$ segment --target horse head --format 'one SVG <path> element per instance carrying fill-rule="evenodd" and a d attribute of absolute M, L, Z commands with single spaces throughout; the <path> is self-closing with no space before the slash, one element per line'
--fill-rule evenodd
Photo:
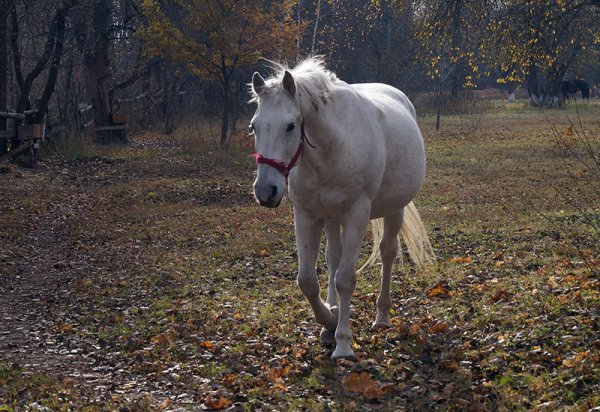
<path fill-rule="evenodd" d="M 302 154 L 303 148 L 303 128 L 300 107 L 296 94 L 296 85 L 292 74 L 286 70 L 282 79 L 273 79 L 266 81 L 258 72 L 254 73 L 252 80 L 252 91 L 258 106 L 250 125 L 250 130 L 254 134 L 257 165 L 257 175 L 254 185 L 254 194 L 260 205 L 267 207 L 277 207 L 281 202 L 287 182 L 287 176 Z"/>

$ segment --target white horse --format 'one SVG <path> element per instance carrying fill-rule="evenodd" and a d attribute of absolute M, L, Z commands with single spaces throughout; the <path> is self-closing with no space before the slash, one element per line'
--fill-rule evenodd
<path fill-rule="evenodd" d="M 424 143 L 417 122 L 413 105 L 401 91 L 384 84 L 347 84 L 325 68 L 322 58 L 310 57 L 291 70 L 277 66 L 274 76 L 266 80 L 255 72 L 252 79 L 252 92 L 258 105 L 250 127 L 255 136 L 257 175 L 254 185 L 254 195 L 261 206 L 276 207 L 280 204 L 289 178 L 289 194 L 294 206 L 295 230 L 299 263 L 298 284 L 312 307 L 317 322 L 322 325 L 321 340 L 337 344 L 331 358 L 356 359 L 351 346 L 352 336 L 349 323 L 351 297 L 355 289 L 357 260 L 369 221 L 373 218 L 374 252 L 369 261 L 376 257 L 378 244 L 382 262 L 382 278 L 374 327 L 389 327 L 391 306 L 390 281 L 392 265 L 398 251 L 398 233 L 402 233 L 412 259 L 419 264 L 432 262 L 433 253 L 421 220 L 412 202 L 422 186 L 425 173 Z M 326 233 L 326 259 L 329 277 L 327 303 L 321 300 L 316 268 L 322 230 Z"/>

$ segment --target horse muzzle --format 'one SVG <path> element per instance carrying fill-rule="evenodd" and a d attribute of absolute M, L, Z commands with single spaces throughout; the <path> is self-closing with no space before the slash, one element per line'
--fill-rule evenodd
<path fill-rule="evenodd" d="M 261 185 L 255 184 L 254 189 L 254 194 L 258 202 L 261 206 L 270 208 L 274 208 L 278 207 L 281 203 L 283 196 L 283 190 L 274 185 Z"/>

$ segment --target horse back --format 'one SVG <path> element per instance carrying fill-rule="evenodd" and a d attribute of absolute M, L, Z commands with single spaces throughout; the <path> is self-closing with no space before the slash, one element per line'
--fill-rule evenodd
<path fill-rule="evenodd" d="M 416 111 L 413 104 L 403 92 L 391 86 L 380 83 L 358 83 L 349 85 L 356 91 L 363 95 L 374 104 L 377 105 L 393 106 L 397 104 L 401 105 L 411 116 L 416 122 Z"/>

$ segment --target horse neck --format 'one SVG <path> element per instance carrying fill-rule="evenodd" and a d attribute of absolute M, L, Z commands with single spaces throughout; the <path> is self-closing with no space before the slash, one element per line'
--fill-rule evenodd
<path fill-rule="evenodd" d="M 307 160 L 307 163 L 316 162 L 323 162 L 335 156 L 335 149 L 339 144 L 340 135 L 339 130 L 332 121 L 330 115 L 334 107 L 321 107 L 313 110 L 304 116 L 304 125 L 308 143 L 305 146 L 304 158 Z"/>

